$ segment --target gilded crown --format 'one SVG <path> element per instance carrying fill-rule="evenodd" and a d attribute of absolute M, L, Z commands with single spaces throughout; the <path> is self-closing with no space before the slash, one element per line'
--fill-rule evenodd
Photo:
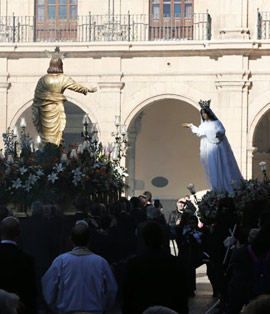
<path fill-rule="evenodd" d="M 199 104 L 201 108 L 206 107 L 210 107 L 211 99 L 210 99 L 206 101 L 201 100 L 200 99 Z"/>

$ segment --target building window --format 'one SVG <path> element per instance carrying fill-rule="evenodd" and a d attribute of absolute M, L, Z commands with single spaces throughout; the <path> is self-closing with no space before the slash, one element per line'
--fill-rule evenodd
<path fill-rule="evenodd" d="M 150 0 L 150 39 L 154 40 L 159 39 L 171 39 L 175 38 L 184 39 L 192 39 L 193 35 L 193 4 L 194 0 Z"/>
<path fill-rule="evenodd" d="M 64 41 L 75 40 L 77 36 L 77 0 L 36 0 L 35 4 L 36 16 L 36 40 L 39 41 L 49 41 L 47 40 Z"/>

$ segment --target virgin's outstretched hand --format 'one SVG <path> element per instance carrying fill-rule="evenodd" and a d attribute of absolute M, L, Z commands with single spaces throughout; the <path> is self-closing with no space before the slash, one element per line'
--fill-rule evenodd
<path fill-rule="evenodd" d="M 190 123 L 184 123 L 181 125 L 185 128 L 190 128 Z"/>

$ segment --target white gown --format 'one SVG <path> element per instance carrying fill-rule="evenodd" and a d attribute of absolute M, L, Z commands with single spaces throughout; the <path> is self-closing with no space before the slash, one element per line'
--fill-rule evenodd
<path fill-rule="evenodd" d="M 229 143 L 225 135 L 225 130 L 222 124 L 219 120 L 211 121 L 213 120 L 204 120 L 198 128 L 192 124 L 190 126 L 191 131 L 199 137 L 201 138 L 200 147 L 200 158 L 202 165 L 203 163 L 205 173 L 208 183 L 215 192 L 232 192 L 233 190 L 232 184 L 239 184 L 243 179 L 232 151 Z M 222 134 L 222 139 L 218 139 L 216 135 L 218 132 Z"/>

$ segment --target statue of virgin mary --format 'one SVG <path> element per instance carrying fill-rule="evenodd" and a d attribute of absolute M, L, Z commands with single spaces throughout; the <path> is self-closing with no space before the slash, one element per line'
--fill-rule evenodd
<path fill-rule="evenodd" d="M 210 108 L 210 100 L 208 101 L 200 101 L 199 103 L 201 107 L 201 124 L 197 127 L 190 123 L 184 123 L 183 127 L 189 128 L 192 132 L 200 138 L 200 158 L 202 165 L 203 163 L 204 170 L 208 183 L 213 190 L 219 192 L 233 192 L 233 185 L 239 184 L 243 179 L 239 169 L 230 145 L 225 134 L 225 128 Z"/>

